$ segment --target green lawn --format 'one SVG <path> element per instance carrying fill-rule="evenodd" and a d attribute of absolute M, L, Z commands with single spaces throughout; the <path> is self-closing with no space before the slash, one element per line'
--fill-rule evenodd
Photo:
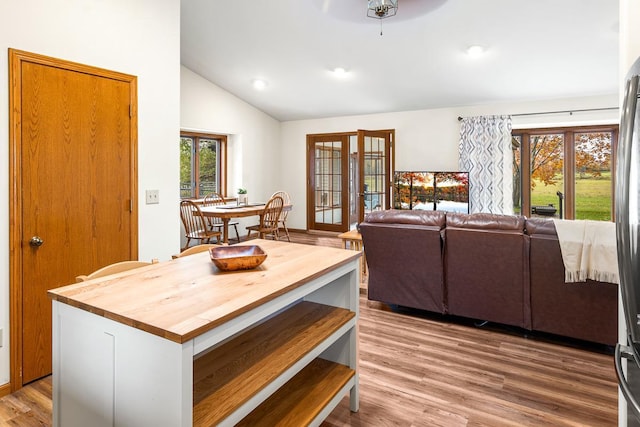
<path fill-rule="evenodd" d="M 598 177 L 587 176 L 584 178 L 576 180 L 576 219 L 611 220 L 611 205 L 612 199 L 611 174 L 607 172 Z M 531 202 L 531 206 L 552 204 L 558 209 L 558 200 L 557 191 L 563 191 L 562 185 L 553 185 L 545 186 L 544 183 L 537 182 L 533 191 L 532 189 Z"/>

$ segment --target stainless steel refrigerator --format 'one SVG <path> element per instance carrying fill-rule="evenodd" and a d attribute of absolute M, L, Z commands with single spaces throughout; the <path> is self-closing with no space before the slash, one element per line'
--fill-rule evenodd
<path fill-rule="evenodd" d="M 620 126 L 620 138 L 618 147 L 616 171 L 615 213 L 620 284 L 627 335 L 626 341 L 618 344 L 615 351 L 615 366 L 621 391 L 627 402 L 627 421 L 629 426 L 640 426 L 640 273 L 640 119 L 638 108 L 638 102 L 640 78 L 640 58 L 638 58 L 627 74 L 624 89 L 624 95 Z M 623 372 L 623 358 L 627 360 L 627 373 Z"/>

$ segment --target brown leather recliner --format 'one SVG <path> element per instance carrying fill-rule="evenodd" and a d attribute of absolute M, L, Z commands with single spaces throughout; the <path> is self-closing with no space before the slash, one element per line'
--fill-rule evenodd
<path fill-rule="evenodd" d="M 359 227 L 363 240 L 369 272 L 368 299 L 409 307 L 416 308 L 442 313 L 446 313 L 442 260 L 442 248 L 441 231 L 445 224 L 445 213 L 437 211 L 412 211 L 392 210 L 371 212 Z"/>
<path fill-rule="evenodd" d="M 614 345 L 617 341 L 617 323 L 618 285 L 590 280 L 580 283 L 565 283 L 564 266 L 555 226 L 552 220 L 536 219 L 526 219 L 526 229 L 530 239 L 530 269 L 532 329 L 609 345 Z"/>
<path fill-rule="evenodd" d="M 444 238 L 445 256 L 444 264 L 447 287 L 449 314 L 462 316 L 516 326 L 530 329 L 529 278 L 528 236 L 524 233 L 524 217 L 483 213 L 473 214 L 447 213 Z"/>

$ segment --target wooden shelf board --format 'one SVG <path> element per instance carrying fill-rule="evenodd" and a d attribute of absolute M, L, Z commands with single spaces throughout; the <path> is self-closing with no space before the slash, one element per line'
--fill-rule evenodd
<path fill-rule="evenodd" d="M 194 397 L 193 420 L 194 426 L 205 426 L 214 425 L 226 418 L 249 399 L 277 378 L 332 334 L 356 316 L 347 309 L 303 301 L 233 339 L 195 360 L 193 376 L 194 386 Z"/>
<path fill-rule="evenodd" d="M 300 426 L 309 425 L 321 412 L 325 407 L 348 382 L 354 376 L 355 371 L 344 365 L 318 358 L 313 361 L 258 407 L 240 422 L 236 426 L 274 426 L 279 425 Z"/>

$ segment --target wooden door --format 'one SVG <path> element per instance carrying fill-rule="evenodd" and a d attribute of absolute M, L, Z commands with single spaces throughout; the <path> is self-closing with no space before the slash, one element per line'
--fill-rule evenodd
<path fill-rule="evenodd" d="M 312 230 L 335 231 L 347 231 L 349 226 L 349 138 L 348 134 L 307 135 L 308 181 L 307 212 L 308 227 Z"/>
<path fill-rule="evenodd" d="M 135 118 L 136 78 L 130 76 L 17 51 L 11 51 L 11 117 L 12 199 L 14 204 L 11 214 L 11 266 L 12 386 L 14 390 L 51 372 L 51 303 L 46 294 L 47 290 L 72 283 L 77 275 L 88 273 L 110 263 L 137 258 L 136 122 Z"/>
<path fill-rule="evenodd" d="M 366 214 L 373 211 L 390 209 L 391 205 L 390 200 L 393 172 L 394 168 L 393 161 L 395 130 L 382 130 L 376 131 L 358 130 L 359 186 L 362 191 L 358 192 L 359 202 L 358 222 L 362 222 Z"/>

